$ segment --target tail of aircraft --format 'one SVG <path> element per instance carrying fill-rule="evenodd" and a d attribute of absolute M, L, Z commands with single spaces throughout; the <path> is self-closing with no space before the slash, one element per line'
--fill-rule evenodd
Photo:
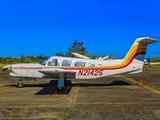
<path fill-rule="evenodd" d="M 139 37 L 141 38 L 137 38 L 134 43 L 125 57 L 123 61 L 123 63 L 127 65 L 127 64 L 130 65 L 128 64 L 132 65 L 135 64 L 133 65 L 137 67 L 141 70 L 138 72 L 141 72 L 144 64 L 144 58 L 146 53 L 147 47 L 147 45 L 153 43 L 158 42 L 157 40 L 147 37 Z"/>

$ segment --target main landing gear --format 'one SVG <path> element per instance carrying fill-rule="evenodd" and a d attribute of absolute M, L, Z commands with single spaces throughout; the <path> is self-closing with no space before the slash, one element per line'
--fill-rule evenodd
<path fill-rule="evenodd" d="M 63 73 L 59 73 L 58 86 L 57 85 L 58 89 L 59 90 L 63 90 L 65 86 L 64 74 Z"/>

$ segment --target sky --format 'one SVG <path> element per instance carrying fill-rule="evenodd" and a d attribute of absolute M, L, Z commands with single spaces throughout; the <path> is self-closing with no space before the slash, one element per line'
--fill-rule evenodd
<path fill-rule="evenodd" d="M 145 36 L 154 38 L 160 40 L 160 0 L 132 0 L 128 1 L 124 0 L 0 0 L 0 57 L 5 57 L 10 56 L 15 57 L 19 57 L 22 55 L 29 55 L 36 56 L 40 55 L 53 56 L 57 52 L 62 52 L 64 55 L 75 39 L 84 43 L 84 47 L 88 50 L 90 55 L 91 54 L 97 55 L 116 54 L 119 58 L 123 58 L 126 54 L 137 37 Z M 160 41 L 159 43 L 153 44 L 148 46 L 146 57 L 155 57 L 160 56 Z"/>

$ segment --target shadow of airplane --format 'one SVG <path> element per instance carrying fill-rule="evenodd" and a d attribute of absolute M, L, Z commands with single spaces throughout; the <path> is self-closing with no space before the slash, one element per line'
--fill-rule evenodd
<path fill-rule="evenodd" d="M 54 94 L 69 94 L 73 86 L 74 87 L 89 87 L 93 86 L 91 87 L 104 86 L 121 86 L 132 85 L 127 82 L 119 80 L 114 81 L 108 84 L 99 84 L 83 83 L 76 83 L 72 84 L 71 81 L 72 80 L 66 80 L 65 83 L 65 88 L 62 90 L 57 90 L 57 85 L 58 81 L 56 80 L 51 80 L 49 83 L 45 84 L 25 84 L 24 87 L 40 87 L 43 89 L 38 92 L 34 94 L 37 95 L 45 95 L 49 94 L 47 95 Z M 10 86 L 14 87 L 18 86 L 15 84 L 11 84 L 13 85 L 7 85 L 5 86 Z"/>

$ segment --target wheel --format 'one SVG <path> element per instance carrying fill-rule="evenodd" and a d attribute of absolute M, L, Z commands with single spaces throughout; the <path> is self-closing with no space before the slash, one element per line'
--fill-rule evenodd
<path fill-rule="evenodd" d="M 17 88 L 22 88 L 24 86 L 22 82 L 23 81 L 19 81 L 18 85 L 17 83 Z"/>

